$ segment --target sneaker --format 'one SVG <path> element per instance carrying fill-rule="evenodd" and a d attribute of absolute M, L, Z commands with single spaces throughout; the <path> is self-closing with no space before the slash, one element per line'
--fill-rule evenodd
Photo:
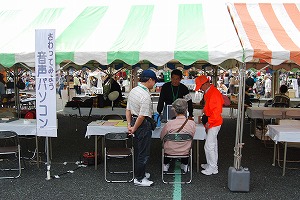
<path fill-rule="evenodd" d="M 201 168 L 206 169 L 207 169 L 209 165 L 207 164 L 201 164 Z"/>
<path fill-rule="evenodd" d="M 146 171 L 145 176 L 148 180 L 150 177 L 150 173 L 147 173 Z"/>
<path fill-rule="evenodd" d="M 170 164 L 164 164 L 163 169 L 164 172 L 167 172 L 169 170 Z"/>
<path fill-rule="evenodd" d="M 185 172 L 183 173 L 187 173 L 189 170 L 189 169 L 188 165 L 182 164 L 181 165 L 181 169 Z"/>
<path fill-rule="evenodd" d="M 207 169 L 201 171 L 202 174 L 207 175 L 218 174 L 218 170 L 216 169 L 214 170 L 208 167 Z"/>
<path fill-rule="evenodd" d="M 152 185 L 153 183 L 153 181 L 150 181 L 146 178 L 144 178 L 140 181 L 139 181 L 136 179 L 134 179 L 134 185 L 139 186 L 143 186 L 148 187 Z"/>

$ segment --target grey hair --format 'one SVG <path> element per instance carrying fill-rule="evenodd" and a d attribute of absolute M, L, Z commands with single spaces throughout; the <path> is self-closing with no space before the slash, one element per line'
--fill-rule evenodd
<path fill-rule="evenodd" d="M 174 109 L 177 114 L 185 114 L 187 110 L 188 105 L 186 100 L 182 98 L 179 98 L 175 100 L 172 104 L 172 105 Z"/>

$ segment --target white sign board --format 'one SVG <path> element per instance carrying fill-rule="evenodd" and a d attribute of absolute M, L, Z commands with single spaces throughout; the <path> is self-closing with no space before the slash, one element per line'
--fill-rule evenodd
<path fill-rule="evenodd" d="M 55 65 L 55 29 L 39 29 L 35 31 L 35 63 L 36 85 L 36 107 L 37 129 L 37 136 L 53 137 L 57 137 L 57 127 L 56 104 L 56 88 Z"/>

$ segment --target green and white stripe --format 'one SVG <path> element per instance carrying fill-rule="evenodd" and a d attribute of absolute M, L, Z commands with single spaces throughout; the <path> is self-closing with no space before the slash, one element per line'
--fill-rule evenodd
<path fill-rule="evenodd" d="M 65 60 L 70 60 L 78 64 L 84 64 L 91 60 L 95 60 L 104 65 L 110 64 L 116 60 L 121 60 L 130 65 L 134 65 L 140 61 L 147 60 L 157 66 L 161 66 L 172 60 L 176 60 L 185 65 L 189 65 L 200 60 L 206 61 L 212 64 L 219 64 L 228 59 L 234 59 L 242 61 L 243 51 L 225 4 L 202 4 L 192 0 L 172 1 L 120 1 L 117 0 L 103 3 L 74 1 L 70 4 L 62 3 L 55 5 L 35 2 L 33 7 L 27 6 L 9 7 L 0 7 L 0 22 L 2 26 L 0 42 L 0 64 L 9 67 L 18 62 L 23 62 L 31 66 L 34 66 L 35 36 L 35 29 L 51 28 L 56 30 L 56 62 L 59 63 Z"/>

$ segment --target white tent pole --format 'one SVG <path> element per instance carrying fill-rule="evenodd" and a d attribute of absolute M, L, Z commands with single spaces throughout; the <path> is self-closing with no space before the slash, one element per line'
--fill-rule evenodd
<path fill-rule="evenodd" d="M 237 124 L 236 133 L 236 137 L 234 151 L 234 165 L 235 169 L 239 169 L 241 165 L 241 159 L 242 155 L 241 152 L 243 144 L 242 141 L 244 117 L 244 105 L 245 87 L 246 67 L 245 63 L 241 65 L 239 72 L 240 79 L 239 82 L 239 88 L 238 103 Z"/>

